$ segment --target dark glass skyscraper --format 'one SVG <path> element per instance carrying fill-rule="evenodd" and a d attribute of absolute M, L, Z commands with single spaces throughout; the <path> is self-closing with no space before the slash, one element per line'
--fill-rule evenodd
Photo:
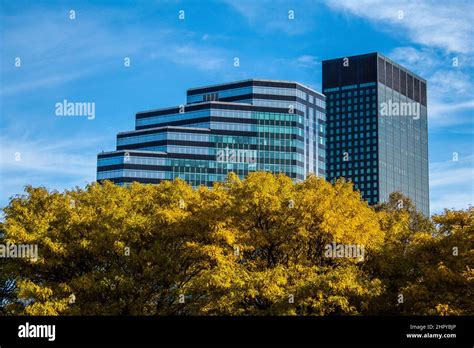
<path fill-rule="evenodd" d="M 398 191 L 409 197 L 421 212 L 429 216 L 428 148 L 427 121 L 427 81 L 378 53 L 367 54 L 322 61 L 323 79 L 322 86 L 323 92 L 327 97 L 327 179 L 332 180 L 339 177 L 350 179 L 368 202 L 372 204 L 388 200 L 390 193 Z"/>
<path fill-rule="evenodd" d="M 284 173 L 296 181 L 303 180 L 311 173 L 325 178 L 325 129 L 326 125 L 325 98 L 322 94 L 297 82 L 261 80 L 247 80 L 189 89 L 187 93 L 187 104 L 167 108 L 136 113 L 135 130 L 117 134 L 116 151 L 98 154 L 97 180 L 110 180 L 120 185 L 126 185 L 134 181 L 145 183 L 155 183 L 180 177 L 194 186 L 202 185 L 211 186 L 215 182 L 224 181 L 229 172 L 234 172 L 242 178 L 252 171 L 261 170 Z"/>

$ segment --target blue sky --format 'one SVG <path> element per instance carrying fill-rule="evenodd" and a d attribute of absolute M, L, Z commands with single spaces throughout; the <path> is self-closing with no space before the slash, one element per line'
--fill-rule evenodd
<path fill-rule="evenodd" d="M 445 208 L 464 208 L 473 203 L 474 161 L 473 128 L 474 92 L 474 3 L 470 1 L 383 1 L 361 0 L 333 1 L 86 1 L 0 1 L 0 206 L 7 205 L 9 197 L 23 192 L 23 186 L 29 184 L 60 190 L 84 185 L 95 180 L 96 153 L 115 149 L 115 133 L 133 129 L 135 112 L 185 103 L 186 88 L 249 78 L 294 80 L 321 90 L 321 60 L 377 51 L 386 55 L 428 80 L 429 144 L 431 210 L 433 214 Z M 64 100 L 96 103 L 96 117 L 92 120 L 82 117 L 55 117 L 55 104 Z M 124 67 L 125 56 L 130 58 L 131 67 Z M 14 66 L 16 57 L 21 58 L 21 67 Z M 75 10 L 76 19 L 70 20 L 70 10 Z M 294 11 L 294 19 L 288 19 L 288 11 Z M 240 61 L 239 68 L 233 65 L 236 56 Z M 182 9 L 185 20 L 178 19 Z M 457 153 L 458 161 L 453 161 L 453 153 Z"/>

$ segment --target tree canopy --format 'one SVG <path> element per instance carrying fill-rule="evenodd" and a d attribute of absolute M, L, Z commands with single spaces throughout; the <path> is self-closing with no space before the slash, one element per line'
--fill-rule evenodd
<path fill-rule="evenodd" d="M 63 192 L 51 192 L 42 187 L 26 187 L 24 195 L 13 197 L 4 209 L 5 218 L 0 227 L 0 244 L 29 244 L 38 246 L 38 258 L 0 258 L 0 313 L 10 315 L 347 315 L 382 314 L 473 315 L 473 209 L 445 212 L 430 219 L 419 213 L 408 199 L 395 192 L 387 202 L 371 208 L 349 182 L 340 179 L 334 185 L 314 176 L 296 184 L 286 176 L 256 171 L 243 180 L 231 173 L 225 183 L 194 189 L 181 180 L 165 181 L 157 185 L 133 184 L 126 188 L 106 182 Z"/>

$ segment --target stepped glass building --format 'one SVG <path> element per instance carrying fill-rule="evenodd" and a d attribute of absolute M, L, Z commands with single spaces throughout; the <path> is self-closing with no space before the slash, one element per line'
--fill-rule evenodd
<path fill-rule="evenodd" d="M 261 80 L 247 80 L 217 85 L 188 89 L 187 94 L 187 104 L 136 113 L 135 130 L 117 134 L 116 151 L 99 153 L 98 157 L 97 180 L 110 180 L 119 185 L 126 185 L 134 181 L 145 183 L 155 183 L 180 177 L 194 186 L 204 185 L 212 186 L 213 182 L 223 182 L 229 172 L 234 172 L 242 178 L 250 172 L 260 170 L 284 173 L 296 181 L 303 180 L 311 173 L 322 177 L 326 177 L 326 121 L 325 96 L 297 82 Z"/>
<path fill-rule="evenodd" d="M 405 68 L 378 53 L 372 53 L 323 61 L 323 92 L 327 98 L 327 179 L 332 180 L 339 177 L 350 179 L 368 202 L 373 204 L 387 200 L 390 193 L 398 191 L 409 197 L 420 211 L 429 216 L 428 149 L 427 122 L 427 88 L 426 81 Z"/>

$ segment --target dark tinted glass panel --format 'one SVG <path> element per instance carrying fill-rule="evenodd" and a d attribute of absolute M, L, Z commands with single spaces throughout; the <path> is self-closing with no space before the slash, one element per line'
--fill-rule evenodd
<path fill-rule="evenodd" d="M 386 86 L 392 88 L 392 65 L 390 63 L 386 62 Z"/>
<path fill-rule="evenodd" d="M 407 75 L 405 71 L 401 70 L 400 75 L 400 92 L 404 95 L 406 96 L 407 93 L 406 88 L 406 77 Z"/>
<path fill-rule="evenodd" d="M 385 66 L 384 61 L 382 58 L 378 58 L 378 81 L 382 83 L 385 83 Z"/>
<path fill-rule="evenodd" d="M 407 96 L 411 99 L 413 99 L 413 78 L 412 76 L 407 74 Z"/>
<path fill-rule="evenodd" d="M 377 80 L 376 72 L 377 56 L 375 55 L 371 55 L 365 57 L 359 61 L 358 68 L 358 76 L 359 74 L 358 83 L 360 84 L 370 82 L 376 82 Z"/>
<path fill-rule="evenodd" d="M 357 70 L 359 63 L 357 60 L 352 60 L 348 58 L 346 59 L 348 59 L 346 64 L 344 64 L 344 59 L 341 59 L 340 63 L 341 69 L 341 80 L 343 85 L 348 85 L 352 84 L 357 83 Z"/>
<path fill-rule="evenodd" d="M 426 97 L 427 99 L 426 92 L 426 84 L 423 82 L 421 82 L 421 104 L 425 106 L 426 106 Z"/>
<path fill-rule="evenodd" d="M 351 85 L 377 81 L 377 54 L 370 54 L 362 56 L 349 57 L 328 61 L 323 61 L 323 87 L 324 89 L 336 87 L 342 85 Z"/>
<path fill-rule="evenodd" d="M 419 92 L 420 86 L 420 82 L 419 80 L 415 78 L 414 81 L 414 97 L 415 101 L 420 102 L 420 90 Z"/>
<path fill-rule="evenodd" d="M 340 65 L 338 61 L 332 61 L 328 62 L 323 62 L 323 88 L 331 88 L 339 86 L 340 82 Z"/>
<path fill-rule="evenodd" d="M 393 89 L 397 91 L 398 92 L 400 92 L 400 88 L 399 83 L 400 85 L 400 80 L 399 76 L 400 70 L 396 67 L 394 65 L 393 70 Z"/>

